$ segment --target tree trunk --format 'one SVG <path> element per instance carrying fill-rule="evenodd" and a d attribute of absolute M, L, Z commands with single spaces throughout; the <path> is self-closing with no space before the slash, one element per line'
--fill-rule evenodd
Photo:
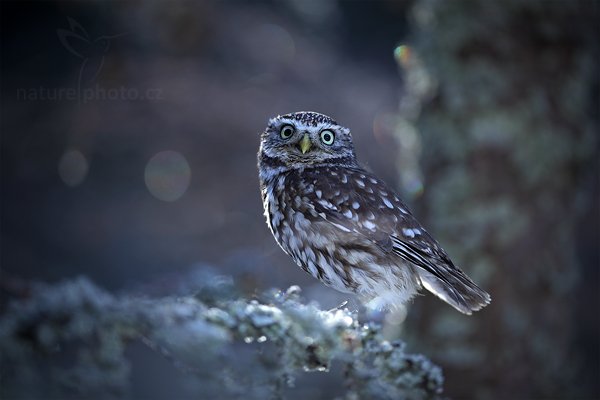
<path fill-rule="evenodd" d="M 448 395 L 459 398 L 566 398 L 598 396 L 598 335 L 587 335 L 587 342 L 577 342 L 588 325 L 598 329 L 597 265 L 593 264 L 598 244 L 591 241 L 579 247 L 578 220 L 598 199 L 592 188 L 597 182 L 597 166 L 593 166 L 597 152 L 598 84 L 597 64 L 598 10 L 597 2 L 449 1 L 422 0 L 415 3 L 412 44 L 398 48 L 396 54 L 404 73 L 404 92 L 400 107 L 401 122 L 397 130 L 401 153 L 412 156 L 421 149 L 422 175 L 401 164 L 401 183 L 418 196 L 424 186 L 421 214 L 428 216 L 424 221 L 456 263 L 493 296 L 491 305 L 471 317 L 464 317 L 432 301 L 416 302 L 408 328 L 436 346 L 432 351 L 421 349 L 445 368 Z M 422 185 L 418 181 L 420 175 L 427 178 Z M 597 229 L 598 217 L 590 223 Z M 416 129 L 418 140 L 410 140 Z"/>

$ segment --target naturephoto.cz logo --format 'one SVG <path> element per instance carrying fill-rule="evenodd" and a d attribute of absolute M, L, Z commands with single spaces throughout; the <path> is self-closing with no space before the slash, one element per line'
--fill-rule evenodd
<path fill-rule="evenodd" d="M 80 88 L 82 87 L 72 88 L 63 87 L 53 88 L 46 87 L 30 88 L 21 88 L 17 89 L 17 99 L 21 101 L 77 101 L 81 103 L 87 103 L 93 101 L 137 101 L 141 100 L 156 101 L 162 100 L 162 90 L 157 88 L 152 88 L 141 90 L 134 88 L 124 86 L 109 88 L 107 89 L 97 84 L 92 87 Z"/>
<path fill-rule="evenodd" d="M 17 99 L 28 101 L 76 101 L 81 104 L 93 101 L 158 101 L 162 99 L 162 90 L 158 88 L 149 88 L 143 89 L 123 86 L 106 88 L 95 82 L 101 71 L 107 54 L 113 41 L 128 34 L 122 33 L 111 35 L 102 35 L 94 38 L 73 18 L 67 17 L 69 24 L 69 29 L 57 29 L 56 31 L 59 41 L 68 52 L 80 60 L 75 87 L 47 87 L 21 88 L 17 89 Z"/>

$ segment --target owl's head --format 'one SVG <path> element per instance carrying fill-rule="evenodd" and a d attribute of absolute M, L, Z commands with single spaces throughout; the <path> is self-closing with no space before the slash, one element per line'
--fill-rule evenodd
<path fill-rule="evenodd" d="M 356 161 L 352 139 L 349 129 L 339 125 L 336 121 L 325 115 L 314 112 L 296 112 L 276 117 L 270 120 L 268 125 L 261 137 L 260 153 L 289 167 L 320 164 L 332 164 L 354 166 Z"/>

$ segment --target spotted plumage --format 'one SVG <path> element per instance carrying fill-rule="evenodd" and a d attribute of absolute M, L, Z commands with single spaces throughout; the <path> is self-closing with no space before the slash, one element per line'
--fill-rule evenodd
<path fill-rule="evenodd" d="M 279 245 L 302 269 L 327 285 L 340 291 L 354 293 L 375 307 L 388 308 L 401 305 L 411 298 L 423 287 L 467 315 L 490 303 L 490 297 L 452 263 L 447 254 L 414 217 L 398 195 L 373 174 L 363 169 L 357 162 L 350 132 L 331 118 L 315 112 L 298 112 L 272 118 L 262 135 L 258 159 L 261 192 L 267 224 Z"/>

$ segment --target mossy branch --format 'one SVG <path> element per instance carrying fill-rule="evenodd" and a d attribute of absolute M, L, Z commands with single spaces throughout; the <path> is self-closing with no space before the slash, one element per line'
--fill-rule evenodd
<path fill-rule="evenodd" d="M 83 277 L 52 286 L 37 285 L 29 299 L 12 302 L 0 320 L 0 350 L 2 354 L 3 394 L 8 397 L 34 397 L 48 394 L 96 397 L 128 397 L 131 367 L 124 352 L 132 342 L 140 342 L 161 353 L 190 377 L 202 383 L 202 397 L 282 398 L 300 371 L 328 371 L 332 362 L 342 364 L 345 371 L 345 398 L 413 399 L 438 397 L 442 391 L 443 377 L 440 369 L 423 356 L 406 354 L 402 343 L 384 341 L 376 324 L 359 324 L 356 313 L 341 309 L 323 311 L 313 304 L 301 304 L 298 287 L 292 287 L 285 292 L 271 291 L 251 300 L 232 297 L 231 280 L 214 279 L 195 295 L 186 297 L 149 298 L 111 295 Z"/>

